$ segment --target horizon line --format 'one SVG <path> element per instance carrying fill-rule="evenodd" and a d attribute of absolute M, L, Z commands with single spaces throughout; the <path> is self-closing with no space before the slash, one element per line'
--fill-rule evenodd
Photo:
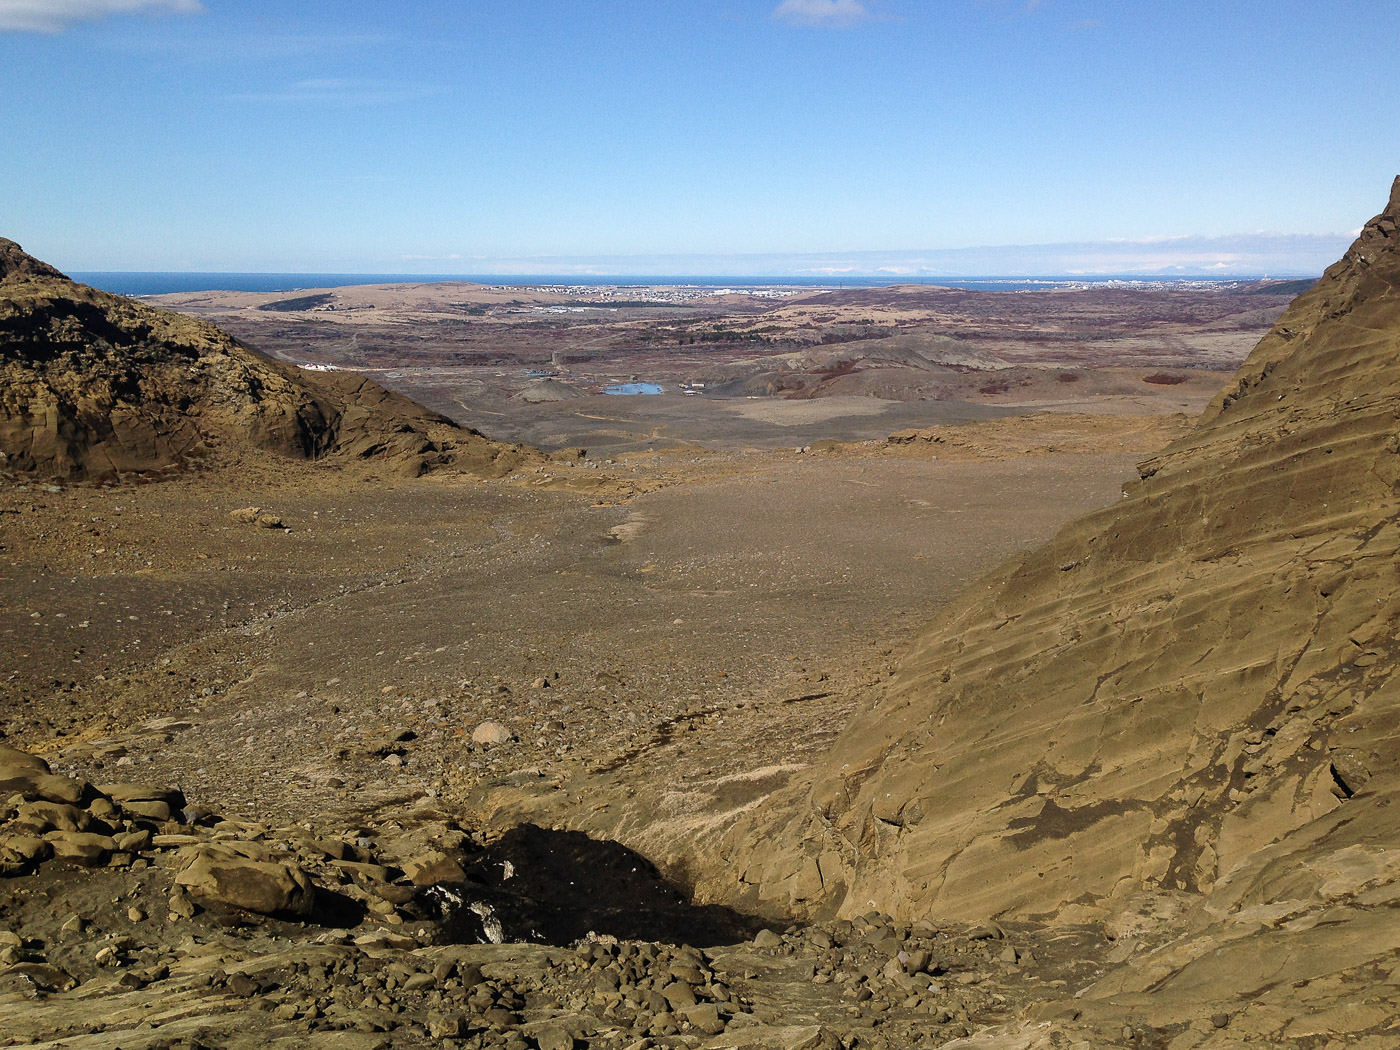
<path fill-rule="evenodd" d="M 1231 281 L 1320 277 L 1323 271 L 1312 269 L 1226 272 L 1150 271 L 1015 272 L 1011 271 L 905 274 L 894 274 L 870 271 L 835 274 L 695 273 L 690 274 L 595 271 L 580 273 L 557 272 L 481 271 L 456 273 L 435 271 L 349 270 L 229 270 L 73 269 L 68 274 L 128 276 L 142 275 L 299 277 L 304 276 L 386 276 L 425 279 L 513 278 L 573 278 L 591 280 L 614 278 L 685 281 L 690 280 L 723 280 L 738 281 L 758 279 L 780 283 L 784 281 L 821 281 L 835 283 L 850 279 L 887 281 L 891 283 L 932 283 L 941 280 L 964 280 L 1053 281 L 1059 283 L 1078 280 L 1210 280 Z"/>

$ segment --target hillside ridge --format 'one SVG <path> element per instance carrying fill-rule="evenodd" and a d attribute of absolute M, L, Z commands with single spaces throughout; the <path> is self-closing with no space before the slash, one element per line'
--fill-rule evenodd
<path fill-rule="evenodd" d="M 1400 817 L 1400 676 L 1400 438 L 1400 184 L 1397 179 L 1388 204 L 1315 287 L 1297 299 L 1190 433 L 1147 462 L 1118 504 L 1071 523 L 1049 544 L 1009 563 L 949 605 L 911 648 L 881 699 L 854 717 L 823 763 L 735 824 L 700 883 L 703 893 L 763 910 L 802 915 L 859 915 L 874 908 L 896 916 L 1096 921 L 1156 932 L 1169 946 L 1112 970 L 1090 994 L 1145 1010 L 1155 1025 L 1180 1023 L 1205 999 L 1265 1016 L 1296 981 L 1364 972 L 1400 945 L 1400 918 L 1374 904 L 1400 894 Z"/>
<path fill-rule="evenodd" d="M 523 447 L 499 444 L 357 374 L 345 372 L 309 373 L 249 348 L 213 325 L 75 283 L 54 268 L 25 253 L 16 242 L 0 239 L 0 451 L 5 469 L 25 475 L 75 480 L 132 473 L 149 474 L 194 465 L 224 448 L 235 454 L 269 454 L 290 459 L 376 462 L 409 476 L 444 467 L 493 476 L 505 474 L 534 454 Z"/>

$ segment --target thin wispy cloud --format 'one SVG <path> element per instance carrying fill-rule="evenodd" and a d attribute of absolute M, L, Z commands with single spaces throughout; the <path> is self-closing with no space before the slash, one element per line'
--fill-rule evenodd
<path fill-rule="evenodd" d="M 432 94 L 432 88 L 356 79 L 327 77 L 301 80 L 272 91 L 240 93 L 230 96 L 233 100 L 258 103 L 351 106 L 367 106 L 408 101 Z"/>
<path fill-rule="evenodd" d="M 773 19 L 790 24 L 836 28 L 852 26 L 868 20 L 874 16 L 862 0 L 783 0 L 773 11 Z"/>
<path fill-rule="evenodd" d="M 205 8 L 198 0 L 0 0 L 0 32 L 35 32 L 53 34 L 63 32 L 78 22 L 102 19 L 112 15 L 135 14 L 192 14 L 204 12 Z"/>

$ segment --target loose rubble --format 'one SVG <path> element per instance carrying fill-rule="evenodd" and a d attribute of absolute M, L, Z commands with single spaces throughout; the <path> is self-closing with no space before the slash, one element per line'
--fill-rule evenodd
<path fill-rule="evenodd" d="M 388 836 L 307 826 L 277 827 L 200 811 L 176 788 L 137 783 L 98 784 L 52 773 L 44 759 L 0 745 L 0 780 L 10 794 L 0 809 L 0 856 L 7 882 L 0 887 L 0 1046 L 62 1039 L 65 1046 L 177 1048 L 272 1045 L 507 1047 L 537 1048 L 780 1047 L 789 1050 L 933 1046 L 1014 1017 L 1018 1006 L 1034 998 L 1038 948 L 1000 928 L 961 929 L 895 922 L 881 913 L 790 930 L 760 926 L 732 913 L 690 906 L 634 854 L 569 833 L 518 828 L 490 844 L 446 822 L 432 822 Z M 632 929 L 690 928 L 706 946 L 616 935 Z M 583 898 L 608 893 L 636 903 L 629 913 L 588 910 Z M 560 883 L 561 902 L 546 903 L 544 878 Z M 576 897 L 561 887 L 567 871 L 577 875 Z M 577 914 L 606 929 L 569 927 Z"/>

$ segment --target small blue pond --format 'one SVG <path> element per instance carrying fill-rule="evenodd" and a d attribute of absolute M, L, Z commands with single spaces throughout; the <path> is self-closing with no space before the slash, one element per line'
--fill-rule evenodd
<path fill-rule="evenodd" d="M 665 393 L 662 385 L 648 382 L 629 382 L 607 386 L 603 390 L 604 394 L 617 395 L 652 395 Z"/>

